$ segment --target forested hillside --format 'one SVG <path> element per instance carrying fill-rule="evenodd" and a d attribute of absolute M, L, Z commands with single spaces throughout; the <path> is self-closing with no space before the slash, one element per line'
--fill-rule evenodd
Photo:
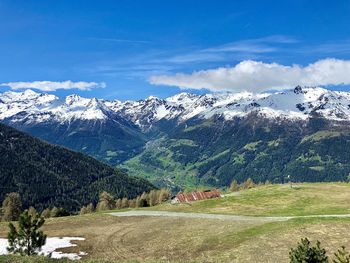
<path fill-rule="evenodd" d="M 350 130 L 346 123 L 336 123 L 316 116 L 308 121 L 302 121 L 272 120 L 252 115 L 246 118 L 227 121 L 214 117 L 207 120 L 191 120 L 173 129 L 166 137 L 156 140 L 149 144 L 143 153 L 126 162 L 124 167 L 134 174 L 145 177 L 159 185 L 168 185 L 172 187 L 194 187 L 199 185 L 216 186 L 228 186 L 233 179 L 242 182 L 250 177 L 256 182 L 263 182 L 268 181 L 278 183 L 288 181 L 288 175 L 293 181 L 304 182 L 335 181 L 345 181 L 350 172 Z"/>
<path fill-rule="evenodd" d="M 116 198 L 121 197 L 127 197 L 131 198 L 135 197 L 143 192 L 155 188 L 148 181 L 139 178 L 131 177 L 124 173 L 83 154 L 72 151 L 62 147 L 49 144 L 26 134 L 4 125 L 0 123 L 0 200 L 3 200 L 6 193 L 13 192 L 18 192 L 22 197 L 23 204 L 26 208 L 31 205 L 40 210 L 46 207 L 60 206 L 70 211 L 75 211 L 82 206 L 90 202 L 96 202 L 101 191 L 106 191 L 114 194 Z"/>

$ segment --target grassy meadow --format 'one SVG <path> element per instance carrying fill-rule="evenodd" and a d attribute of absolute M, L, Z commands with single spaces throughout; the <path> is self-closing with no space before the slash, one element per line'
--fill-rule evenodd
<path fill-rule="evenodd" d="M 74 241 L 78 246 L 60 250 L 64 252 L 76 252 L 83 251 L 89 253 L 81 260 L 89 262 L 288 262 L 288 252 L 303 237 L 308 237 L 311 241 L 320 240 L 330 256 L 343 244 L 350 250 L 350 218 L 334 218 L 302 217 L 284 221 L 266 222 L 259 220 L 244 220 L 236 221 L 213 219 L 200 219 L 144 216 L 138 217 L 118 217 L 103 213 L 96 213 L 80 216 L 76 216 L 48 219 L 42 230 L 50 236 L 77 236 L 87 238 L 83 241 Z M 343 183 L 323 183 L 321 184 L 297 184 L 291 189 L 289 185 L 272 185 L 262 186 L 230 194 L 220 199 L 200 201 L 189 204 L 178 205 L 164 204 L 160 206 L 143 209 L 152 210 L 231 214 L 262 216 L 281 216 L 298 215 L 302 216 L 322 214 L 345 214 L 350 213 L 350 186 Z M 7 223 L 0 223 L 0 236 L 5 238 L 7 231 Z M 0 262 L 13 262 L 4 260 L 9 257 L 0 257 Z M 18 262 L 22 262 L 20 258 L 11 258 Z"/>

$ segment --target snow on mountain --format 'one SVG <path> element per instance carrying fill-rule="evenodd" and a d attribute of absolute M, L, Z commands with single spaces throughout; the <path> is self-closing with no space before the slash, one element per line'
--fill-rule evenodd
<path fill-rule="evenodd" d="M 6 92 L 0 95 L 0 120 L 9 118 L 13 121 L 19 121 L 25 119 L 30 122 L 39 122 L 52 119 L 62 122 L 69 121 L 73 119 L 90 120 L 103 120 L 116 115 L 126 119 L 143 128 L 150 128 L 155 121 L 175 119 L 181 122 L 194 117 L 203 118 L 209 118 L 215 115 L 223 116 L 227 120 L 237 117 L 242 117 L 253 112 L 261 116 L 269 118 L 299 119 L 304 120 L 308 119 L 311 115 L 316 113 L 326 118 L 339 121 L 350 120 L 350 93 L 337 91 L 332 91 L 318 87 L 314 88 L 308 87 L 303 88 L 298 86 L 295 89 L 276 93 L 254 94 L 249 92 L 199 95 L 188 93 L 183 93 L 164 99 L 151 96 L 143 100 L 122 102 L 117 100 L 112 101 L 83 98 L 76 94 L 68 96 L 63 100 L 53 95 L 35 92 L 30 90 L 22 92 Z"/>
<path fill-rule="evenodd" d="M 48 109 L 52 105 L 55 100 L 58 100 L 58 97 L 48 94 L 41 94 L 30 90 L 27 90 L 23 92 L 11 92 L 13 91 L 6 92 L 0 95 L 0 119 L 8 118 L 20 113 L 25 112 L 28 114 L 39 113 Z"/>
<path fill-rule="evenodd" d="M 68 96 L 63 100 L 51 94 L 37 93 L 31 90 L 27 90 L 23 92 L 6 92 L 0 95 L 0 120 L 2 119 L 11 118 L 11 121 L 14 122 L 26 120 L 26 122 L 41 122 L 51 120 L 53 119 L 62 122 L 69 121 L 73 119 L 94 120 L 98 119 L 99 120 L 107 118 L 106 111 L 112 111 L 96 98 L 90 99 L 83 98 L 75 94 Z"/>
<path fill-rule="evenodd" d="M 67 119 L 98 120 L 108 119 L 107 112 L 111 110 L 101 101 L 95 98 L 89 99 L 80 97 L 80 96 L 75 94 L 66 97 L 65 102 L 56 108 L 54 108 L 50 111 L 53 113 L 60 116 L 62 120 Z"/>
<path fill-rule="evenodd" d="M 261 116 L 269 118 L 298 119 L 306 120 L 312 114 L 316 113 L 328 119 L 336 120 L 340 121 L 345 120 L 350 120 L 350 93 L 345 92 L 333 91 L 321 88 L 306 88 L 296 87 L 295 89 L 282 92 L 262 94 L 255 95 L 250 93 L 242 93 L 230 95 L 225 99 L 215 103 L 209 110 L 201 112 L 199 115 L 205 118 L 209 118 L 215 115 L 221 115 L 228 119 L 236 117 L 242 117 L 252 112 L 254 112 Z"/>

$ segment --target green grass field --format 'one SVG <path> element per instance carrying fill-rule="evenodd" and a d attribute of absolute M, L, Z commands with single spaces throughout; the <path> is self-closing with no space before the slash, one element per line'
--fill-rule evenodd
<path fill-rule="evenodd" d="M 336 214 L 350 214 L 350 184 L 344 183 L 305 183 L 303 184 L 293 184 L 292 188 L 288 185 L 272 185 L 262 186 L 229 194 L 222 198 L 193 202 L 189 204 L 178 204 L 174 205 L 167 203 L 151 209 L 166 211 L 187 212 L 215 213 L 224 214 L 246 215 L 261 216 L 302 216 L 313 215 Z"/>
<path fill-rule="evenodd" d="M 314 218 L 301 217 L 285 221 L 267 222 L 260 220 L 244 220 L 236 221 L 213 219 L 200 219 L 144 216 L 138 217 L 118 217 L 103 213 L 96 213 L 88 215 L 48 219 L 44 227 L 44 232 L 51 236 L 83 236 L 87 240 L 75 242 L 78 246 L 61 250 L 67 252 L 85 251 L 89 254 L 82 261 L 97 262 L 244 262 L 288 262 L 288 252 L 301 238 L 306 237 L 313 241 L 320 240 L 330 256 L 343 244 L 350 250 L 350 218 Z M 146 208 L 146 210 L 178 211 L 185 212 L 218 213 L 263 216 L 281 216 L 298 215 L 302 216 L 324 214 L 346 214 L 350 212 L 350 186 L 343 183 L 324 183 L 320 184 L 303 184 L 295 185 L 292 189 L 287 185 L 268 185 L 238 192 L 219 199 L 208 200 L 179 205 L 164 204 L 157 207 Z M 0 236 L 6 236 L 8 224 L 0 223 Z M 12 262 L 5 261 L 4 257 L 0 257 L 0 262 Z M 14 262 L 23 262 L 16 257 Z M 23 261 L 29 263 L 33 261 Z"/>

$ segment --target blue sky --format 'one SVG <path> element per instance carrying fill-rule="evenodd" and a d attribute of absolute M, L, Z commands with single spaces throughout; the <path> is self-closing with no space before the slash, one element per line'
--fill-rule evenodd
<path fill-rule="evenodd" d="M 350 1 L 304 1 L 300 0 L 286 1 L 183 1 L 179 0 L 175 1 L 114 1 L 62 0 L 58 1 L 28 0 L 0 0 L 0 83 L 44 81 L 60 82 L 69 80 L 73 82 L 81 81 L 88 82 L 105 83 L 105 87 L 94 88 L 89 91 L 74 89 L 65 90 L 59 89 L 53 93 L 60 95 L 75 93 L 88 97 L 99 97 L 109 99 L 139 99 L 151 95 L 166 97 L 179 92 L 178 79 L 150 81 L 153 76 L 173 76 L 177 73 L 191 76 L 192 72 L 227 67 L 233 67 L 244 60 L 251 60 L 290 66 L 296 64 L 305 67 L 321 59 L 332 58 L 346 61 L 350 59 Z M 189 90 L 200 93 L 208 91 L 199 86 L 185 83 Z M 336 86 L 335 89 L 348 89 L 347 86 Z M 9 90 L 7 86 L 1 86 L 0 90 Z M 192 78 L 185 79 L 192 82 Z"/>

